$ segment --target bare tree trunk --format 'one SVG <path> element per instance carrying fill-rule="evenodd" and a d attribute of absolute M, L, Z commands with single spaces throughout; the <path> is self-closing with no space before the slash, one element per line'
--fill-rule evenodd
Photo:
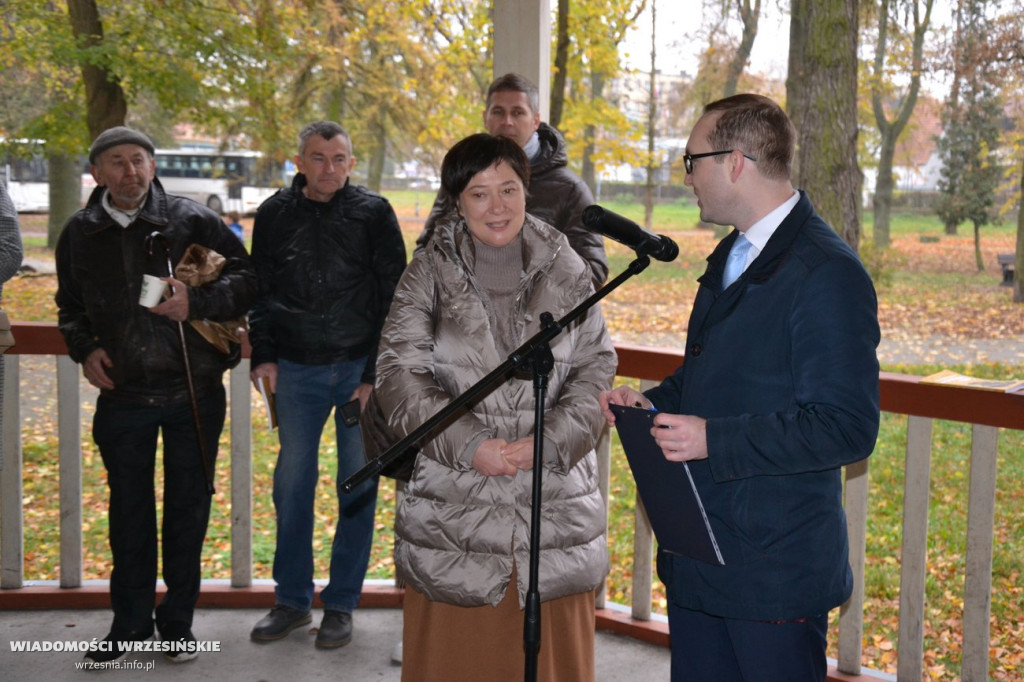
<path fill-rule="evenodd" d="M 87 49 L 80 63 L 86 95 L 86 121 L 91 141 L 107 129 L 124 124 L 127 112 L 126 98 L 118 77 L 106 68 L 106 62 L 100 57 L 103 44 L 103 30 L 95 0 L 67 0 L 69 19 L 75 39 Z M 50 206 L 47 231 L 47 246 L 54 249 L 67 218 L 79 207 L 81 188 L 81 176 L 76 159 L 61 154 L 48 157 L 50 171 L 49 190 Z"/>
<path fill-rule="evenodd" d="M 591 191 L 594 196 L 598 197 L 598 189 L 596 185 L 596 167 L 592 159 L 596 146 L 597 127 L 590 123 L 585 126 L 584 133 L 584 150 L 581 169 L 581 178 Z M 591 86 L 591 101 L 602 99 L 605 80 L 603 74 L 593 71 L 590 76 Z"/>
<path fill-rule="evenodd" d="M 855 250 L 859 247 L 863 176 L 857 164 L 857 70 L 858 0 L 793 0 L 791 31 L 790 75 L 787 81 L 787 106 L 798 127 L 798 164 L 797 185 L 807 192 L 818 211 Z M 794 43 L 800 51 L 794 55 Z"/>
<path fill-rule="evenodd" d="M 803 129 L 804 106 L 795 104 L 804 102 L 805 82 L 807 78 L 807 67 L 803 61 L 806 50 L 807 32 L 807 5 L 813 0 L 791 0 L 791 9 L 788 69 L 786 82 L 787 102 L 787 112 L 796 129 L 798 137 Z M 799 155 L 796 154 L 793 164 L 793 181 L 800 177 Z"/>
<path fill-rule="evenodd" d="M 387 147 L 387 134 L 386 115 L 384 111 L 380 111 L 370 125 L 370 129 L 372 133 L 371 147 L 369 151 L 370 156 L 367 168 L 367 187 L 374 192 L 380 192 Z"/>
<path fill-rule="evenodd" d="M 85 58 L 80 65 L 86 92 L 86 120 L 91 140 L 107 129 L 124 124 L 127 111 L 126 99 L 118 78 L 104 66 L 98 65 L 101 60 Z M 77 41 L 89 48 L 90 53 L 100 54 L 99 48 L 103 45 L 103 31 L 95 0 L 67 0 L 70 22 Z"/>
<path fill-rule="evenodd" d="M 893 175 L 893 159 L 897 141 L 909 121 L 918 97 L 922 67 L 924 36 L 928 29 L 933 0 L 924 0 L 924 18 L 920 18 L 920 10 L 917 0 L 913 2 L 914 35 L 912 48 L 910 84 L 906 96 L 902 101 L 894 119 L 889 121 L 884 108 L 882 83 L 885 60 L 888 49 L 890 6 L 889 0 L 882 0 L 879 16 L 878 37 L 874 62 L 875 84 L 872 88 L 872 104 L 875 118 L 882 140 L 874 200 L 874 217 L 873 242 L 876 247 L 885 248 L 890 244 L 890 231 L 891 209 L 894 188 Z"/>
<path fill-rule="evenodd" d="M 564 105 L 569 42 L 568 28 L 569 0 L 558 0 L 557 11 L 557 38 L 554 65 L 554 74 L 550 97 L 550 107 L 548 122 L 553 128 L 559 128 Z"/>
<path fill-rule="evenodd" d="M 882 248 L 888 247 L 890 243 L 891 208 L 894 190 L 893 164 L 896 140 L 891 131 L 891 127 L 886 126 L 886 130 L 882 131 L 876 182 L 873 200 L 874 223 L 873 232 L 873 243 L 875 247 Z"/>
<path fill-rule="evenodd" d="M 981 272 L 985 270 L 981 249 L 980 240 L 980 230 L 981 226 L 976 222 L 974 224 L 974 242 L 976 265 L 978 271 Z"/>
<path fill-rule="evenodd" d="M 654 198 L 655 145 L 657 104 L 656 97 L 656 0 L 651 0 L 651 14 L 652 20 L 651 39 L 648 117 L 648 153 L 646 173 L 646 183 L 644 205 L 644 224 L 648 230 L 652 229 Z"/>
<path fill-rule="evenodd" d="M 952 61 L 954 69 L 952 76 L 952 84 L 947 102 L 947 108 L 954 111 L 958 108 L 962 79 L 961 71 L 964 67 L 964 60 L 960 54 L 961 44 L 959 40 L 954 39 Z M 953 35 L 959 35 L 963 31 L 962 22 L 962 2 L 957 0 L 954 16 L 955 27 Z M 945 234 L 950 235 L 956 235 L 958 230 L 958 222 L 954 219 L 944 220 Z M 956 195 L 957 188 L 952 180 L 949 189 L 951 195 Z"/>
<path fill-rule="evenodd" d="M 1017 234 L 1015 254 L 1015 267 L 1013 289 L 1013 301 L 1019 303 L 1024 303 L 1024 206 L 1020 206 L 1018 213 L 1017 226 Z M 1024 162 L 1022 164 L 1020 196 L 1024 200 Z"/>
<path fill-rule="evenodd" d="M 761 4 L 761 0 L 748 0 L 735 0 L 736 7 L 743 26 L 743 31 L 739 46 L 732 59 L 727 66 L 726 79 L 723 92 L 723 97 L 728 97 L 737 93 L 738 81 L 749 61 L 757 33 Z"/>
<path fill-rule="evenodd" d="M 81 176 L 82 168 L 76 155 L 54 154 L 47 157 L 49 172 L 49 208 L 47 234 L 47 247 L 54 249 L 61 231 L 67 220 L 81 207 Z"/>

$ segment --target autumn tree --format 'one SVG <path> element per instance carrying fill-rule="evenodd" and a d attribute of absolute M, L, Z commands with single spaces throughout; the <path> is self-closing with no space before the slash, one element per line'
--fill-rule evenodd
<path fill-rule="evenodd" d="M 1004 186 L 1017 191 L 1008 193 L 1009 197 L 1002 208 L 1003 212 L 1017 212 L 1013 297 L 1013 302 L 1024 303 L 1024 37 L 1024 14 L 1011 10 L 996 19 L 993 34 L 989 42 L 992 48 L 992 64 L 999 72 L 1007 101 L 1013 102 L 1012 115 L 1016 125 L 1004 145 L 1011 150 L 1010 157 L 1018 160 L 1017 166 L 1009 165 Z"/>
<path fill-rule="evenodd" d="M 388 153 L 390 160 L 415 159 L 439 169 L 443 155 L 456 140 L 481 129 L 484 93 L 492 78 L 488 2 L 411 0 L 400 4 L 385 5 L 371 0 L 363 2 L 338 2 L 339 13 L 348 20 L 331 38 L 339 52 L 325 79 L 325 93 L 337 99 L 336 115 L 369 145 L 367 185 L 378 188 L 385 168 L 384 157 Z"/>
<path fill-rule="evenodd" d="M 729 4 L 734 8 L 743 28 L 739 43 L 728 63 L 722 97 L 727 97 L 737 93 L 739 80 L 749 62 L 752 51 L 757 34 L 761 8 L 761 0 L 730 0 Z"/>
<path fill-rule="evenodd" d="M 68 213 L 79 205 L 80 158 L 93 138 L 107 127 L 127 123 L 141 128 L 156 140 L 172 138 L 169 130 L 153 129 L 139 114 L 147 109 L 158 112 L 156 119 L 189 122 L 227 136 L 231 131 L 276 129 L 274 121 L 264 127 L 250 126 L 251 112 L 272 113 L 276 110 L 266 98 L 250 108 L 249 88 L 258 86 L 260 73 L 278 72 L 276 59 L 287 64 L 285 48 L 273 53 L 271 35 L 282 35 L 298 45 L 296 25 L 305 19 L 293 1 L 271 21 L 261 21 L 266 2 L 239 3 L 234 0 L 209 0 L 200 12 L 161 0 L 137 0 L 117 3 L 94 0 L 68 0 L 67 5 L 26 0 L 8 0 L 4 16 L 10 36 L 3 63 L 25 80 L 18 87 L 34 88 L 42 84 L 34 116 L 20 122 L 17 134 L 45 139 L 51 174 L 50 245 L 54 243 Z M 280 80 L 268 92 L 280 91 Z M 236 75 L 241 73 L 252 77 L 247 81 Z"/>
<path fill-rule="evenodd" d="M 485 4 L 478 2 L 459 3 L 448 0 L 406 0 L 400 3 L 380 3 L 373 0 L 321 0 L 317 5 L 327 28 L 328 49 L 318 54 L 309 52 L 301 80 L 305 91 L 311 95 L 304 107 L 340 121 L 354 138 L 355 152 L 371 189 L 379 190 L 389 164 L 397 160 L 415 158 L 439 165 L 438 150 L 444 151 L 457 139 L 481 127 L 482 90 L 490 80 L 490 42 Z M 308 118 L 308 113 L 296 112 L 296 116 Z"/>
<path fill-rule="evenodd" d="M 797 130 L 796 184 L 808 192 L 818 211 L 856 251 L 859 245 L 861 214 L 860 202 L 863 179 L 856 160 L 857 142 L 857 65 L 858 2 L 843 0 L 792 0 L 787 90 L 787 110 Z"/>
<path fill-rule="evenodd" d="M 414 159 L 439 167 L 441 157 L 455 140 L 480 128 L 483 93 L 491 79 L 490 3 L 486 0 L 410 0 L 385 4 L 368 0 L 207 0 L 201 6 L 174 0 L 70 0 L 66 5 L 25 0 L 7 0 L 1 20 L 6 49 L 0 53 L 0 70 L 21 80 L 18 92 L 40 91 L 28 103 L 32 116 L 7 129 L 6 134 L 44 138 L 48 147 L 79 158 L 99 129 L 122 123 L 135 125 L 163 143 L 174 141 L 170 123 L 186 123 L 229 146 L 240 140 L 277 162 L 294 155 L 297 130 L 315 118 L 336 118 L 349 128 L 369 185 L 378 186 L 391 160 Z M 625 161 L 642 163 L 642 153 L 632 147 L 643 125 L 629 121 L 615 103 L 604 101 L 606 84 L 619 74 L 618 47 L 645 0 L 602 0 L 567 4 L 570 9 L 564 116 L 573 164 L 584 163 L 584 173 L 593 184 L 597 165 Z M 78 190 L 63 181 L 57 183 L 76 203 Z"/>
<path fill-rule="evenodd" d="M 657 23 L 656 0 L 651 0 L 651 44 L 649 82 L 648 89 L 647 142 L 646 177 L 644 199 L 644 225 L 649 231 L 652 227 L 654 203 L 656 160 L 655 152 L 657 112 L 658 107 L 656 81 L 657 69 L 657 54 L 656 31 Z"/>
<path fill-rule="evenodd" d="M 985 0 L 961 0 L 955 10 L 954 58 L 955 62 L 954 82 L 943 115 L 943 133 L 938 141 L 938 150 L 943 163 L 939 188 L 941 194 L 937 211 L 949 234 L 955 233 L 958 224 L 968 221 L 973 223 L 976 267 L 980 271 L 984 269 L 980 245 L 980 228 L 997 219 L 995 211 L 995 193 L 1001 173 L 998 161 L 1000 105 L 997 85 L 993 80 L 993 70 L 989 68 L 983 46 L 989 34 Z"/>
<path fill-rule="evenodd" d="M 607 96 L 606 88 L 611 80 L 622 73 L 618 47 L 646 5 L 646 0 L 593 0 L 588 2 L 570 3 L 569 25 L 570 43 L 566 74 L 569 85 L 566 89 L 560 131 L 565 135 L 571 162 L 579 165 L 581 177 L 593 191 L 596 187 L 597 170 L 602 166 L 625 162 L 642 165 L 646 158 L 635 146 L 642 134 L 643 125 L 627 118 L 613 96 Z M 552 91 L 552 108 L 558 94 Z"/>
<path fill-rule="evenodd" d="M 444 153 L 461 137 L 483 126 L 484 95 L 493 77 L 493 56 L 490 9 L 490 2 L 466 2 L 458 0 L 446 0 L 442 3 L 435 3 L 435 11 L 428 12 L 437 56 L 431 68 L 429 80 L 437 87 L 428 101 L 421 103 L 429 109 L 428 127 L 417 139 L 425 153 L 432 154 L 438 169 Z"/>
<path fill-rule="evenodd" d="M 873 115 L 880 137 L 876 183 L 874 195 L 874 222 L 873 243 L 878 248 L 888 247 L 890 240 L 890 222 L 894 185 L 893 163 L 897 142 L 910 120 L 917 102 L 923 67 L 924 40 L 929 27 L 934 0 L 882 0 L 873 6 L 876 10 L 877 28 L 874 59 L 871 64 L 869 82 Z M 897 81 L 909 75 L 909 80 L 904 87 L 896 86 Z"/>
<path fill-rule="evenodd" d="M 762 0 L 705 0 L 705 25 L 700 31 L 707 45 L 699 56 L 697 72 L 688 100 L 698 119 L 703 105 L 711 101 L 736 94 L 741 88 L 745 91 L 757 90 L 746 73 L 758 31 L 762 5 Z M 732 29 L 738 23 L 741 34 L 736 38 Z"/>
<path fill-rule="evenodd" d="M 569 28 L 569 0 L 557 0 L 556 19 L 555 54 L 552 66 L 554 72 L 552 80 L 550 109 L 547 122 L 556 129 L 560 128 L 567 80 L 566 75 L 570 43 Z"/>
<path fill-rule="evenodd" d="M 982 53 L 975 58 L 987 65 L 986 74 L 991 82 L 999 85 L 1002 100 L 1007 103 L 1002 112 L 1005 125 L 1001 126 L 1000 148 L 1001 158 L 1016 159 L 1004 165 L 997 194 L 1007 197 L 997 209 L 1000 216 L 1016 213 L 1015 275 L 1013 285 L 1013 301 L 1024 302 L 1024 260 L 1024 211 L 1021 207 L 1024 199 L 1024 164 L 1019 160 L 1024 159 L 1024 37 L 1024 15 L 1012 8 L 986 19 L 985 40 L 977 47 Z"/>
<path fill-rule="evenodd" d="M 82 73 L 76 60 L 63 55 L 75 55 L 76 48 L 67 13 L 46 3 L 10 2 L 2 16 L 2 39 L 4 48 L 0 53 L 0 65 L 5 91 L 3 99 L 6 109 L 2 126 L 9 136 L 45 141 L 40 150 L 47 159 L 50 177 L 58 181 L 50 183 L 50 211 L 48 229 L 48 243 L 53 246 L 64 222 L 79 206 L 80 185 L 78 157 L 88 134 L 82 114 L 81 83 Z"/>
<path fill-rule="evenodd" d="M 1015 267 L 1014 290 L 1013 298 L 1014 302 L 1024 303 L 1024 268 L 1024 207 L 1018 202 L 1018 210 L 1017 227 L 1015 251 Z M 1019 198 L 1024 198 L 1024 162 L 1022 162 L 1020 177 L 1020 191 Z"/>

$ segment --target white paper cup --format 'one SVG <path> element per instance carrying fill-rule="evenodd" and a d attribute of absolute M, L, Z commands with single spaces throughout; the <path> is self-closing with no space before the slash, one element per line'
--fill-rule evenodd
<path fill-rule="evenodd" d="M 152 307 L 160 303 L 163 295 L 167 288 L 167 283 L 163 281 L 158 277 L 144 273 L 142 282 L 139 300 L 139 304 L 147 308 Z"/>

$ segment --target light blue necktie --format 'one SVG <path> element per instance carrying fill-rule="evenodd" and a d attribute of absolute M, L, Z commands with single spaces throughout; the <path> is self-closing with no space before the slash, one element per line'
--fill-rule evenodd
<path fill-rule="evenodd" d="M 723 280 L 723 290 L 729 287 L 740 275 L 744 270 L 748 253 L 752 245 L 750 241 L 741 233 L 734 243 L 727 259 Z"/>

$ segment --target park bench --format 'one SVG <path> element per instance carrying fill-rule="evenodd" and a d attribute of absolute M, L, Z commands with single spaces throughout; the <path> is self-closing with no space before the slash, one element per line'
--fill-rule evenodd
<path fill-rule="evenodd" d="M 1003 279 L 1000 286 L 1013 286 L 1015 262 L 1015 254 L 1011 253 L 1002 253 L 997 255 L 997 261 L 1002 270 Z"/>

